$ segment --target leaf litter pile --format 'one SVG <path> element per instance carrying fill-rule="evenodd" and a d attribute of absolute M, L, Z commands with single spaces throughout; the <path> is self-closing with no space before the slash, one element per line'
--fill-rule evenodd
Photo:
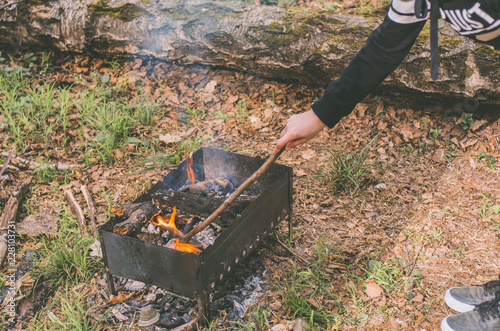
<path fill-rule="evenodd" d="M 282 154 L 278 162 L 294 168 L 294 205 L 293 230 L 290 236 L 286 226 L 269 236 L 222 286 L 230 286 L 258 271 L 265 283 L 264 289 L 242 313 L 243 317 L 235 322 L 223 308 L 214 312 L 217 320 L 211 324 L 212 330 L 291 330 L 295 324 L 312 324 L 320 330 L 391 329 L 434 329 L 451 311 L 444 306 L 443 293 L 450 286 L 480 284 L 496 278 L 500 269 L 495 253 L 499 248 L 500 222 L 500 187 L 499 164 L 500 135 L 499 106 L 486 99 L 474 114 L 463 113 L 463 100 L 409 94 L 385 95 L 382 88 L 361 103 L 332 130 L 324 130 L 310 142 Z M 144 59 L 113 61 L 76 56 L 62 60 L 46 54 L 13 56 L 8 60 L 4 53 L 0 63 L 0 131 L 3 169 L 0 199 L 3 213 L 22 182 L 29 185 L 18 213 L 15 262 L 3 261 L 0 271 L 3 328 L 10 327 L 7 303 L 16 300 L 16 325 L 27 330 L 78 329 L 94 330 L 138 328 L 138 303 L 147 299 L 157 309 L 165 295 L 151 295 L 148 287 L 121 286 L 119 296 L 109 296 L 98 246 L 91 223 L 90 209 L 98 227 L 111 217 L 110 208 L 133 200 L 201 146 L 217 147 L 250 156 L 267 157 L 289 116 L 306 110 L 323 91 L 298 84 L 268 81 L 246 74 L 200 67 L 185 67 Z M 71 198 L 81 207 L 83 218 L 79 220 L 70 204 Z M 9 291 L 13 272 L 17 291 L 14 299 Z M 94 210 L 81 191 L 87 187 Z M 116 307 L 129 307 L 126 313 Z"/>

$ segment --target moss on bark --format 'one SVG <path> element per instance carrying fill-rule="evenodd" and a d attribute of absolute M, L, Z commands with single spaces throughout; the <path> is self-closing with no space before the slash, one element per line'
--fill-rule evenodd
<path fill-rule="evenodd" d="M 110 7 L 106 0 L 100 0 L 96 3 L 92 4 L 88 6 L 88 11 L 91 16 L 101 16 L 105 15 L 113 17 L 121 20 L 126 22 L 131 21 L 141 16 L 146 15 L 151 15 L 148 11 L 134 4 L 128 3 L 122 5 L 117 7 Z"/>

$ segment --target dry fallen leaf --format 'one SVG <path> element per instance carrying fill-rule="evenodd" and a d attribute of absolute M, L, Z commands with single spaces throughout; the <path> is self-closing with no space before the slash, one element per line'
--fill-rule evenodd
<path fill-rule="evenodd" d="M 111 295 L 110 300 L 105 304 L 110 305 L 114 305 L 122 302 L 128 299 L 134 295 L 135 293 L 133 292 L 129 294 L 124 293 L 126 292 L 121 291 L 115 296 L 116 295 Z"/>
<path fill-rule="evenodd" d="M 422 302 L 423 300 L 423 295 L 420 293 L 419 293 L 410 301 L 417 302 Z"/>
<path fill-rule="evenodd" d="M 301 156 L 303 157 L 301 158 L 305 158 L 303 159 L 309 160 L 316 156 L 316 152 L 313 150 L 309 149 L 305 151 L 304 151 Z"/>
<path fill-rule="evenodd" d="M 306 176 L 306 172 L 305 171 L 301 169 L 298 169 L 294 171 L 294 175 L 298 177 Z"/>
<path fill-rule="evenodd" d="M 374 298 L 380 296 L 383 292 L 382 288 L 373 282 L 368 282 L 366 286 L 366 293 L 370 298 Z"/>
<path fill-rule="evenodd" d="M 181 139 L 180 135 L 173 135 L 169 133 L 167 133 L 167 134 L 159 136 L 159 140 L 167 144 L 173 143 L 181 141 Z"/>
<path fill-rule="evenodd" d="M 445 154 L 444 149 L 437 149 L 432 157 L 435 162 L 439 163 L 443 162 Z"/>

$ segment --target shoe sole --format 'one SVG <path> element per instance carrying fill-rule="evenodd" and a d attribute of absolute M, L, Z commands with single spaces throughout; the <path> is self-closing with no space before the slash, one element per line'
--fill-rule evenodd
<path fill-rule="evenodd" d="M 457 331 L 453 329 L 448 325 L 447 321 L 447 318 L 444 318 L 442 321 L 440 327 L 441 325 L 441 330 L 444 331 Z"/>
<path fill-rule="evenodd" d="M 473 310 L 475 306 L 464 303 L 457 300 L 451 295 L 450 290 L 455 289 L 453 288 L 449 288 L 445 293 L 444 298 L 445 302 L 448 306 L 449 307 L 454 310 L 461 313 L 467 312 Z M 447 330 L 451 330 L 453 329 L 449 329 Z"/>

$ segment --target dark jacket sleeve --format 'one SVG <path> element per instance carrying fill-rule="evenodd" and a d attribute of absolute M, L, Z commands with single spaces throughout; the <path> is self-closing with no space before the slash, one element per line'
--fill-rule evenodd
<path fill-rule="evenodd" d="M 376 87 L 392 72 L 396 69 L 408 53 L 426 22 L 425 21 L 408 24 L 395 23 L 387 17 L 382 24 L 370 34 L 365 45 L 357 54 L 339 78 L 330 84 L 326 89 L 323 97 L 312 105 L 312 109 L 324 124 L 331 128 L 337 124 L 341 118 L 349 114 L 359 101 L 366 97 Z"/>

